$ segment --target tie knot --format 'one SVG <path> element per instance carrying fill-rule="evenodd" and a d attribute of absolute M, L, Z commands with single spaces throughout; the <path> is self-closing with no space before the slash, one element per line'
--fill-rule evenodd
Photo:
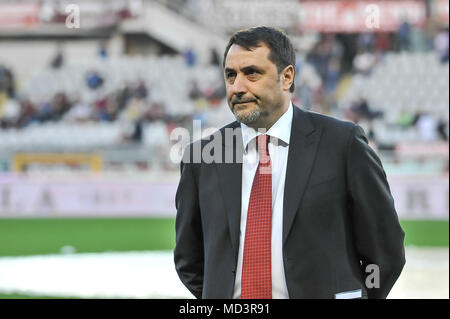
<path fill-rule="evenodd" d="M 268 149 L 268 145 L 270 136 L 266 134 L 262 134 L 257 136 L 257 147 L 260 157 L 263 156 L 268 156 L 269 154 Z"/>

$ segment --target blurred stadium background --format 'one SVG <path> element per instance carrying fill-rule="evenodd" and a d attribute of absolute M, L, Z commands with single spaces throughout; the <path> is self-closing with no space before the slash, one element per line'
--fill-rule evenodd
<path fill-rule="evenodd" d="M 449 3 L 445 0 L 336 1 L 202 0 L 72 0 L 1 0 L 0 5 L 0 298 L 68 297 L 131 298 L 191 298 L 175 275 L 171 252 L 174 246 L 174 196 L 179 177 L 178 163 L 173 161 L 173 146 L 179 142 L 170 137 L 178 126 L 193 130 L 193 121 L 198 120 L 206 135 L 208 128 L 219 128 L 234 119 L 226 104 L 221 64 L 223 51 L 230 34 L 239 29 L 262 24 L 281 28 L 290 36 L 297 50 L 295 103 L 303 108 L 356 122 L 365 128 L 371 143 L 382 159 L 406 236 L 407 264 L 389 298 L 448 298 L 449 122 Z"/>

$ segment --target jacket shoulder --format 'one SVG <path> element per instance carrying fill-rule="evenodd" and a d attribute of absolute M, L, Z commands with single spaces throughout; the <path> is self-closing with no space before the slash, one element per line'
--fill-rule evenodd
<path fill-rule="evenodd" d="M 347 120 L 343 120 L 335 117 L 314 112 L 309 111 L 305 111 L 310 117 L 311 119 L 317 127 L 322 128 L 334 130 L 339 130 L 350 131 L 354 129 L 356 125 L 356 124 L 352 122 Z"/>
<path fill-rule="evenodd" d="M 335 146 L 340 145 L 345 148 L 347 144 L 351 137 L 356 133 L 359 126 L 354 123 L 350 121 L 344 120 L 331 116 L 317 113 L 309 111 L 303 111 L 305 117 L 309 119 L 310 127 L 321 131 L 321 135 L 324 142 Z"/>

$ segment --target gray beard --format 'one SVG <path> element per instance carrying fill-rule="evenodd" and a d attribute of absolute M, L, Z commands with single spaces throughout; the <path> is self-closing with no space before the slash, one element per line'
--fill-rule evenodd
<path fill-rule="evenodd" d="M 247 125 L 253 123 L 258 119 L 259 119 L 261 115 L 261 111 L 257 108 L 245 116 L 240 115 L 239 113 L 233 110 L 233 113 L 237 121 Z"/>

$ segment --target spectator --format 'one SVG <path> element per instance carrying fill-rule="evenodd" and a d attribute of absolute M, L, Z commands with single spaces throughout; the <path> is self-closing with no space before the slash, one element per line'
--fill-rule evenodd
<path fill-rule="evenodd" d="M 11 98 L 7 98 L 5 102 L 4 102 L 2 106 L 0 104 L 0 122 L 2 127 L 7 128 L 12 127 L 16 127 L 20 114 L 21 110 L 21 106 L 20 105 L 16 100 Z"/>
<path fill-rule="evenodd" d="M 130 143 L 134 143 L 138 144 L 142 142 L 143 136 L 143 120 L 139 118 L 136 119 L 132 121 L 130 121 L 122 120 L 121 131 L 122 129 L 121 136 L 122 142 Z"/>
<path fill-rule="evenodd" d="M 103 81 L 104 81 L 101 75 L 96 71 L 91 71 L 86 74 L 87 85 L 90 89 L 95 90 L 99 88 L 103 85 Z"/>
<path fill-rule="evenodd" d="M 158 120 L 162 120 L 166 117 L 164 105 L 163 105 L 159 103 L 151 103 L 151 104 L 148 110 L 144 115 L 145 120 L 149 122 L 158 121 Z"/>
<path fill-rule="evenodd" d="M 184 53 L 184 58 L 187 66 L 192 67 L 196 64 L 196 55 L 192 48 L 188 48 Z"/>
<path fill-rule="evenodd" d="M 372 32 L 363 32 L 362 34 L 361 32 L 358 38 L 358 46 L 361 50 L 366 51 L 372 51 L 374 50 L 375 42 L 375 34 Z"/>
<path fill-rule="evenodd" d="M 437 130 L 438 135 L 442 141 L 448 141 L 448 122 L 444 121 L 441 117 L 438 121 Z"/>
<path fill-rule="evenodd" d="M 325 85 L 325 89 L 326 93 L 330 93 L 334 92 L 337 86 L 340 76 L 340 62 L 338 58 L 332 57 L 329 62 L 328 71 Z"/>
<path fill-rule="evenodd" d="M 130 137 L 131 141 L 139 143 L 142 141 L 143 133 L 143 128 L 142 121 L 143 120 L 139 119 L 134 123 L 134 128 L 132 133 Z"/>
<path fill-rule="evenodd" d="M 189 90 L 189 97 L 191 100 L 195 100 L 203 96 L 203 95 L 196 80 L 194 79 L 192 79 L 192 80 L 190 83 L 191 86 Z"/>
<path fill-rule="evenodd" d="M 308 63 L 304 63 L 300 69 L 298 77 L 296 77 L 298 85 L 298 94 L 300 99 L 300 103 L 305 109 L 310 110 L 315 102 L 315 98 L 316 92 L 320 89 L 322 85 L 322 81 L 320 77 L 317 73 L 312 65 Z"/>
<path fill-rule="evenodd" d="M 136 92 L 138 97 L 143 99 L 147 98 L 148 94 L 148 89 L 144 81 L 143 80 L 139 80 L 139 83 L 137 87 L 136 88 Z"/>
<path fill-rule="evenodd" d="M 410 48 L 411 27 L 407 20 L 404 20 L 400 25 L 397 31 L 397 39 L 398 49 L 401 51 L 406 50 L 407 52 Z"/>
<path fill-rule="evenodd" d="M 145 99 L 144 99 L 135 91 L 133 94 L 133 96 L 128 102 L 123 113 L 121 115 L 122 118 L 127 120 L 131 122 L 134 122 L 140 119 L 145 114 L 149 111 L 150 107 Z"/>
<path fill-rule="evenodd" d="M 14 76 L 10 69 L 4 66 L 0 65 L 0 92 L 4 91 L 5 92 L 6 92 L 9 97 L 15 97 L 15 85 Z"/>
<path fill-rule="evenodd" d="M 107 111 L 108 100 L 106 96 L 103 96 L 99 98 L 94 102 L 94 107 L 96 119 L 100 121 L 110 121 L 112 120 L 110 116 Z"/>
<path fill-rule="evenodd" d="M 307 62 L 312 64 L 321 78 L 321 79 L 324 83 L 326 80 L 327 75 L 328 71 L 328 62 L 330 58 L 331 55 L 329 51 L 327 51 L 327 47 L 325 43 L 323 42 L 319 42 L 312 51 L 308 55 L 306 60 Z"/>
<path fill-rule="evenodd" d="M 104 60 L 108 57 L 107 48 L 106 42 L 105 41 L 101 41 L 98 53 L 99 57 Z"/>
<path fill-rule="evenodd" d="M 448 29 L 443 29 L 435 36 L 434 41 L 434 49 L 438 55 L 441 63 L 445 63 L 449 61 L 449 33 Z"/>
<path fill-rule="evenodd" d="M 389 36 L 388 34 L 383 32 L 384 33 L 379 33 L 376 38 L 375 47 L 376 52 L 382 54 L 383 54 L 387 51 L 390 50 L 390 41 Z"/>
<path fill-rule="evenodd" d="M 412 126 L 413 125 L 415 120 L 413 114 L 406 109 L 408 108 L 402 108 L 400 111 L 395 123 L 401 128 L 406 129 Z"/>
<path fill-rule="evenodd" d="M 124 87 L 120 89 L 116 96 L 118 111 L 120 111 L 124 109 L 132 95 L 131 89 L 129 85 L 125 85 Z"/>
<path fill-rule="evenodd" d="M 357 123 L 362 119 L 368 120 L 369 122 L 376 118 L 382 117 L 383 113 L 380 111 L 375 111 L 370 108 L 367 99 L 363 97 L 351 104 L 350 109 L 350 111 L 354 113 L 356 116 L 356 123 Z"/>
<path fill-rule="evenodd" d="M 18 127 L 24 127 L 33 122 L 37 120 L 36 117 L 36 112 L 34 104 L 28 99 L 26 99 L 26 100 L 22 102 L 22 107 L 20 116 L 18 122 Z"/>
<path fill-rule="evenodd" d="M 210 64 L 217 67 L 221 67 L 221 59 L 220 55 L 215 48 L 211 48 L 210 55 Z"/>
<path fill-rule="evenodd" d="M 84 99 L 77 100 L 73 107 L 70 109 L 64 117 L 65 120 L 69 121 L 82 122 L 86 122 L 92 119 L 92 109 L 88 102 L 87 102 L 86 98 L 82 98 Z"/>
<path fill-rule="evenodd" d="M 51 102 L 45 100 L 38 103 L 37 108 L 37 120 L 40 122 L 45 122 L 51 120 L 53 115 L 52 112 L 53 112 L 53 108 Z"/>
<path fill-rule="evenodd" d="M 52 109 L 53 107 L 52 114 L 52 119 L 55 120 L 60 120 L 65 113 L 70 109 L 71 105 L 68 100 L 66 95 L 63 93 L 57 93 L 54 97 L 52 103 Z"/>
<path fill-rule="evenodd" d="M 51 65 L 52 68 L 57 69 L 61 68 L 64 62 L 64 59 L 62 45 L 60 42 L 57 46 L 57 51 L 55 56 L 52 60 L 50 65 Z"/>
<path fill-rule="evenodd" d="M 435 141 L 439 139 L 438 132 L 438 128 L 439 124 L 437 118 L 430 114 L 423 112 L 419 112 L 416 117 L 415 125 L 419 135 L 420 140 L 427 142 Z"/>
<path fill-rule="evenodd" d="M 376 62 L 376 58 L 374 54 L 368 51 L 360 51 L 355 57 L 353 61 L 353 66 L 355 71 L 364 75 L 369 75 L 371 72 Z"/>

